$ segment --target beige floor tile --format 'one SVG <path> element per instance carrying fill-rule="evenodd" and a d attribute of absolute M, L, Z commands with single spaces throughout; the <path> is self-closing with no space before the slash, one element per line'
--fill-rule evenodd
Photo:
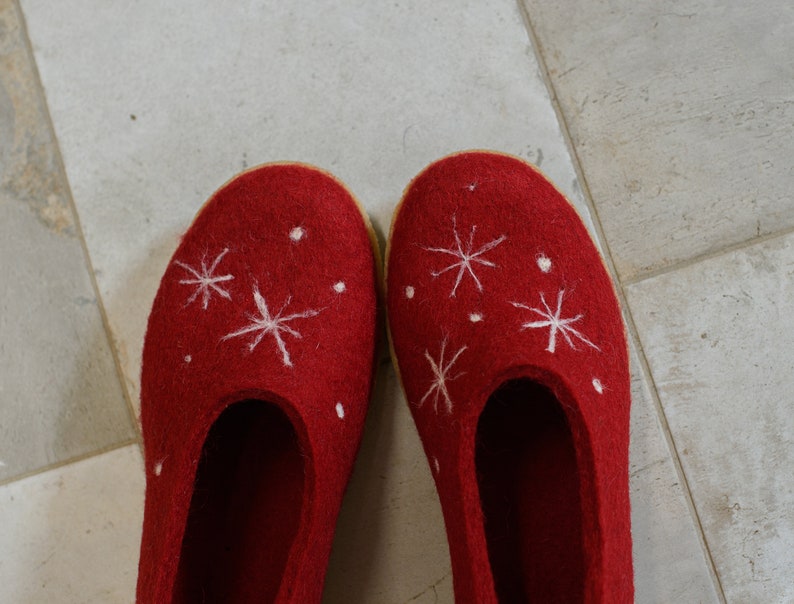
<path fill-rule="evenodd" d="M 17 604 L 38 604 L 44 602 L 56 602 L 60 604 L 100 604 L 134 602 L 143 497 L 143 469 L 139 448 L 133 445 L 0 487 L 0 510 L 3 520 L 0 527 L 0 598 L 5 602 Z"/>
<path fill-rule="evenodd" d="M 794 75 L 791 46 L 794 35 L 794 4 L 786 0 L 765 3 L 662 0 L 658 2 L 615 1 L 582 3 L 524 0 L 600 217 L 618 269 L 624 279 L 702 255 L 757 236 L 794 227 L 794 202 L 791 195 L 794 147 Z"/>
<path fill-rule="evenodd" d="M 495 148 L 534 160 L 584 209 L 568 153 L 516 4 L 512 0 L 376 3 L 359 0 L 343 3 L 311 2 L 213 3 L 141 1 L 133 5 L 90 0 L 56 4 L 46 0 L 22 0 L 31 39 L 91 257 L 128 383 L 135 400 L 145 319 L 160 277 L 180 235 L 205 199 L 232 175 L 248 166 L 275 160 L 297 160 L 317 164 L 341 177 L 361 200 L 382 237 L 387 231 L 395 204 L 412 177 L 429 162 L 445 154 L 465 148 Z"/>
<path fill-rule="evenodd" d="M 791 400 L 794 378 L 791 352 L 794 348 L 794 236 L 788 235 L 630 286 L 628 296 L 657 388 L 670 425 L 717 570 L 729 602 L 794 602 L 794 521 L 794 417 Z"/>
<path fill-rule="evenodd" d="M 0 285 L 0 480 L 19 475 L 132 438 L 133 430 L 72 213 L 68 189 L 60 168 L 58 152 L 50 131 L 35 72 L 13 1 L 0 0 Z"/>
<path fill-rule="evenodd" d="M 642 377 L 636 355 L 632 355 L 633 368 L 630 461 L 630 483 L 632 507 L 632 524 L 635 582 L 635 601 L 643 604 L 696 603 L 719 602 L 719 596 L 710 572 L 706 553 L 701 545 L 695 519 L 687 504 L 685 486 L 681 482 L 671 459 L 667 443 L 657 417 L 648 385 Z"/>

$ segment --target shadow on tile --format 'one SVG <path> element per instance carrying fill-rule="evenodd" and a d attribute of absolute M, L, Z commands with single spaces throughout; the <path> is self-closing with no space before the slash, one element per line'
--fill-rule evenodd
<path fill-rule="evenodd" d="M 383 510 L 387 508 L 386 476 L 394 447 L 394 422 L 398 400 L 386 396 L 393 374 L 390 363 L 387 359 L 378 369 L 362 442 L 338 520 L 326 581 L 323 600 L 326 604 L 354 602 L 364 602 L 368 593 L 368 578 L 372 576 L 372 567 L 380 563 L 378 555 L 383 529 Z"/>
<path fill-rule="evenodd" d="M 408 601 L 446 603 L 453 602 L 449 553 L 440 504 L 427 460 L 390 359 L 384 358 L 381 363 L 376 389 L 373 396 L 362 445 L 337 526 L 337 532 L 327 577 L 323 602 L 327 604 L 358 602 L 378 602 L 384 604 L 396 604 Z"/>

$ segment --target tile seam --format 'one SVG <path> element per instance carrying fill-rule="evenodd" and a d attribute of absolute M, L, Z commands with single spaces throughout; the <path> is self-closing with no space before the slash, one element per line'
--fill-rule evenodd
<path fill-rule="evenodd" d="M 698 265 L 734 252 L 741 251 L 778 239 L 782 239 L 794 233 L 794 226 L 774 232 L 732 243 L 713 251 L 706 252 L 667 266 L 641 272 L 625 279 L 621 282 L 627 287 L 639 284 L 663 276 Z"/>
<path fill-rule="evenodd" d="M 18 0 L 14 0 L 14 5 L 20 25 L 21 33 L 27 52 L 46 125 L 53 140 L 59 176 L 65 184 L 66 195 L 75 225 L 76 236 L 82 247 L 84 267 L 87 271 L 97 301 L 97 305 L 114 364 L 117 379 L 121 388 L 129 421 L 136 437 L 134 440 L 140 444 L 141 438 L 140 428 L 130 394 L 103 299 L 99 288 L 89 250 L 84 235 L 79 215 L 77 209 L 52 118 L 30 38 L 24 13 Z"/>
<path fill-rule="evenodd" d="M 698 538 L 706 559 L 710 575 L 720 601 L 725 604 L 727 601 L 720 577 L 692 494 L 688 479 L 683 469 L 678 450 L 661 401 L 625 292 L 623 283 L 616 271 L 608 241 L 604 234 L 602 224 L 583 170 L 581 161 L 575 146 L 553 82 L 550 75 L 544 53 L 527 8 L 522 0 L 516 0 L 522 18 L 545 85 L 573 164 L 585 202 L 591 214 L 596 237 L 604 250 L 604 259 L 616 285 L 616 290 L 622 306 L 624 318 L 630 337 L 636 348 L 642 376 L 649 388 L 654 407 L 678 478 L 682 485 L 687 506 L 697 529 Z"/>
<path fill-rule="evenodd" d="M 140 452 L 140 442 L 138 438 L 131 438 L 103 447 L 43 466 L 27 472 L 0 480 L 0 488 L 54 470 L 58 469 L 118 450 L 134 444 L 138 446 Z"/>

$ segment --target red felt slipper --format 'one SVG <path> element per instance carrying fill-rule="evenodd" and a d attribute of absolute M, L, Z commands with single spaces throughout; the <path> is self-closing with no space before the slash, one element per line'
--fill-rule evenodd
<path fill-rule="evenodd" d="M 629 376 L 626 341 L 620 310 L 610 277 L 580 218 L 561 193 L 533 167 L 513 157 L 487 152 L 469 152 L 450 156 L 429 166 L 409 186 L 392 223 L 387 266 L 387 305 L 393 355 L 439 491 L 449 542 L 457 602 L 604 602 L 612 604 L 633 601 L 633 587 L 628 480 Z"/>
<path fill-rule="evenodd" d="M 372 384 L 376 333 L 376 265 L 367 222 L 350 193 L 330 175 L 303 164 L 272 164 L 246 171 L 222 187 L 198 214 L 166 269 L 150 315 L 143 353 L 141 408 L 147 484 L 137 598 L 141 603 L 244 602 L 311 603 L 320 600 L 337 515 L 360 440 Z"/>

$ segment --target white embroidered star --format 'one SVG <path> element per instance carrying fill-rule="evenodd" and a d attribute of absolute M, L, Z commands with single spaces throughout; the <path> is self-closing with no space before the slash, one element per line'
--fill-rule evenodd
<path fill-rule="evenodd" d="M 311 309 L 299 313 L 295 313 L 284 316 L 282 314 L 291 301 L 290 295 L 275 316 L 271 316 L 266 302 L 255 284 L 253 290 L 254 301 L 261 316 L 247 315 L 252 323 L 239 330 L 224 336 L 222 341 L 250 333 L 259 332 L 248 346 L 252 352 L 265 336 L 271 333 L 282 356 L 282 360 L 285 366 L 292 367 L 292 363 L 284 341 L 281 335 L 283 331 L 296 338 L 302 338 L 300 333 L 285 323 L 300 318 L 307 318 L 317 316 L 320 311 Z"/>
<path fill-rule="evenodd" d="M 503 235 L 487 243 L 477 250 L 473 252 L 473 241 L 477 226 L 472 226 L 468 242 L 465 251 L 457 230 L 456 217 L 452 217 L 456 249 L 452 249 L 433 247 L 423 247 L 428 251 L 443 253 L 454 256 L 459 259 L 449 266 L 439 271 L 431 271 L 432 277 L 437 277 L 446 272 L 457 268 L 459 269 L 454 286 L 449 297 L 454 297 L 464 275 L 468 271 L 478 287 L 479 291 L 483 291 L 483 286 L 474 271 L 472 264 L 476 263 L 490 267 L 496 267 L 496 264 L 481 257 L 484 254 L 501 244 L 507 237 Z"/>
<path fill-rule="evenodd" d="M 570 325 L 584 318 L 582 314 L 569 318 L 561 319 L 561 306 L 565 291 L 561 289 L 558 294 L 556 310 L 552 312 L 545 300 L 543 293 L 540 294 L 541 301 L 546 311 L 515 302 L 510 302 L 513 306 L 535 312 L 545 320 L 524 323 L 521 329 L 549 327 L 549 341 L 546 351 L 555 353 L 557 332 L 561 333 L 571 348 L 576 350 L 572 335 L 594 349 L 599 350 L 598 346 L 589 340 L 580 332 Z"/>
<path fill-rule="evenodd" d="M 213 291 L 225 298 L 231 300 L 230 293 L 217 285 L 220 283 L 234 279 L 233 275 L 229 274 L 215 277 L 214 273 L 218 265 L 229 249 L 225 248 L 214 260 L 211 266 L 207 267 L 206 262 L 206 257 L 201 260 L 201 272 L 186 264 L 179 261 L 175 261 L 176 264 L 192 274 L 196 278 L 190 279 L 183 279 L 178 282 L 182 284 L 197 285 L 196 289 L 186 302 L 185 306 L 191 304 L 201 293 L 202 297 L 202 308 L 206 310 Z"/>
<path fill-rule="evenodd" d="M 467 347 L 463 345 L 445 367 L 444 362 L 444 357 L 446 344 L 446 340 L 442 340 L 438 363 L 437 364 L 426 349 L 425 353 L 425 357 L 430 365 L 434 378 L 431 386 L 420 401 L 418 406 L 421 407 L 431 394 L 434 394 L 434 411 L 438 413 L 439 394 L 443 397 L 447 413 L 451 413 L 453 405 L 445 382 L 454 380 L 464 374 L 463 372 L 449 378 L 448 373 L 460 355 L 465 351 Z"/>

